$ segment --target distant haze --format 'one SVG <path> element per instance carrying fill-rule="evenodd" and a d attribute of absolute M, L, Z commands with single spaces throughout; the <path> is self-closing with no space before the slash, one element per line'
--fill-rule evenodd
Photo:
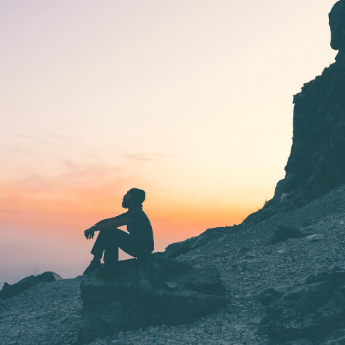
<path fill-rule="evenodd" d="M 98 221 L 126 211 L 121 206 L 122 196 L 132 187 L 144 189 L 148 195 L 143 208 L 150 218 L 154 229 L 156 250 L 162 251 L 170 243 L 198 235 L 208 228 L 237 224 L 271 198 L 277 181 L 285 176 L 284 169 L 291 148 L 293 111 L 292 96 L 333 61 L 336 54 L 329 46 L 328 14 L 335 1 L 325 0 L 272 0 L 124 1 L 0 1 L 0 43 L 1 47 L 0 80 L 0 162 L 0 283 L 18 281 L 23 275 L 36 274 L 52 269 L 65 278 L 80 274 L 91 258 L 90 251 L 93 242 L 83 238 L 83 231 Z"/>

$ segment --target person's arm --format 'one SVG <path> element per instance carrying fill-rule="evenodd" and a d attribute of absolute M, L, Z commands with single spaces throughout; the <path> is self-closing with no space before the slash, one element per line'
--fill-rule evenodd
<path fill-rule="evenodd" d="M 119 215 L 118 216 L 102 220 L 97 223 L 86 230 L 84 231 L 84 235 L 86 238 L 87 239 L 92 239 L 94 236 L 94 232 L 98 230 L 101 225 L 103 226 L 106 224 L 108 225 L 110 222 L 117 221 L 121 219 L 126 216 L 127 212 L 124 213 Z M 115 225 L 118 226 L 122 226 L 120 225 Z"/>
<path fill-rule="evenodd" d="M 99 231 L 99 230 L 115 228 L 121 226 L 129 224 L 131 221 L 130 219 L 125 217 L 122 217 L 118 219 L 114 219 L 102 224 L 97 224 L 92 227 L 93 230 L 95 231 Z"/>
<path fill-rule="evenodd" d="M 108 218 L 100 221 L 96 223 L 93 227 L 101 225 L 117 219 L 119 219 L 123 217 L 128 213 L 126 212 L 124 213 L 119 215 L 115 217 Z"/>

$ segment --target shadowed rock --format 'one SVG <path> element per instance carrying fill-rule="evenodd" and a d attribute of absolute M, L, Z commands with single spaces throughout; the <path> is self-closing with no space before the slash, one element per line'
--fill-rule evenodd
<path fill-rule="evenodd" d="M 309 193 L 311 198 L 316 197 L 345 182 L 345 166 L 343 155 L 345 148 L 345 140 L 343 134 L 345 130 L 345 72 L 341 56 L 345 47 L 345 1 L 341 0 L 335 4 L 329 16 L 329 20 L 331 32 L 331 44 L 333 48 L 339 50 L 339 55 L 336 62 L 324 70 L 321 76 L 316 77 L 316 79 L 303 85 L 302 92 L 294 96 L 294 116 L 293 143 L 289 159 L 285 168 L 286 173 L 284 189 L 281 182 L 277 184 L 276 196 L 280 197 L 282 193 L 288 193 L 299 188 L 304 188 L 304 193 Z"/>
<path fill-rule="evenodd" d="M 275 244 L 280 242 L 285 241 L 291 238 L 300 238 L 304 236 L 306 236 L 298 229 L 285 227 L 283 226 L 277 226 L 272 235 L 270 241 L 271 244 Z"/>
<path fill-rule="evenodd" d="M 57 281 L 62 279 L 59 275 L 53 272 L 48 271 L 36 276 L 32 275 L 24 278 L 18 282 L 12 285 L 5 283 L 2 290 L 0 292 L 0 298 L 2 299 L 6 299 L 16 295 L 33 286 L 39 283 L 44 282 Z"/>
<path fill-rule="evenodd" d="M 303 339 L 321 340 L 333 333 L 343 329 L 345 326 L 345 267 L 337 267 L 307 278 L 305 284 L 292 288 L 287 287 L 266 289 L 260 296 L 259 300 L 266 308 L 266 317 L 263 319 L 259 328 L 261 332 L 265 333 L 275 340 L 284 341 L 295 339 Z"/>
<path fill-rule="evenodd" d="M 324 69 L 322 73 L 313 80 L 304 84 L 301 91 L 294 96 L 293 133 L 293 141 L 289 158 L 285 167 L 286 177 L 277 183 L 274 196 L 261 210 L 248 216 L 244 223 L 249 224 L 254 224 L 277 213 L 289 211 L 300 207 L 324 195 L 330 191 L 345 183 L 345 161 L 344 157 L 345 147 L 345 26 L 345 0 L 340 0 L 333 7 L 329 15 L 329 22 L 331 33 L 331 44 L 332 48 L 339 51 L 334 63 Z"/>
<path fill-rule="evenodd" d="M 105 280 L 98 279 L 95 272 L 83 276 L 81 284 L 81 296 L 83 304 L 82 337 L 83 342 L 89 342 L 97 338 L 101 338 L 114 333 L 164 324 L 171 325 L 185 323 L 207 314 L 211 311 L 226 304 L 225 290 L 221 282 L 216 266 L 209 266 L 197 269 L 187 263 L 167 259 L 160 255 L 152 254 L 148 260 L 140 261 L 133 259 L 120 261 L 118 277 Z"/>
<path fill-rule="evenodd" d="M 339 50 L 344 47 L 345 35 L 345 4 L 344 0 L 341 0 L 336 3 L 333 7 L 329 15 L 329 23 L 331 31 L 331 47 L 335 50 Z"/>

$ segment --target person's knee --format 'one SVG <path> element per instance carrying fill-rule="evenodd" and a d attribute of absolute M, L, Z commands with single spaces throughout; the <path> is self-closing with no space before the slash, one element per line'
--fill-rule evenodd
<path fill-rule="evenodd" d="M 100 235 L 102 239 L 108 240 L 116 237 L 116 231 L 115 233 L 114 229 L 102 229 L 101 231 L 100 229 L 100 234 L 98 235 Z"/>

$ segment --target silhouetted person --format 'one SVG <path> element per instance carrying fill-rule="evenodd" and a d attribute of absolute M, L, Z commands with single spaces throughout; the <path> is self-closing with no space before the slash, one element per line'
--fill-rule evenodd
<path fill-rule="evenodd" d="M 152 227 L 149 219 L 142 208 L 142 204 L 145 199 L 145 191 L 137 188 L 131 188 L 124 197 L 122 203 L 122 207 L 127 208 L 128 211 L 115 217 L 102 220 L 83 232 L 87 239 L 93 238 L 96 231 L 100 231 L 91 252 L 95 256 L 83 274 L 86 274 L 98 269 L 97 275 L 102 278 L 111 277 L 115 275 L 118 262 L 118 249 L 120 248 L 129 255 L 137 257 L 149 255 L 154 249 L 154 243 Z M 128 233 L 117 228 L 117 226 L 127 225 L 127 229 Z M 104 251 L 104 267 L 102 267 L 101 260 Z"/>

